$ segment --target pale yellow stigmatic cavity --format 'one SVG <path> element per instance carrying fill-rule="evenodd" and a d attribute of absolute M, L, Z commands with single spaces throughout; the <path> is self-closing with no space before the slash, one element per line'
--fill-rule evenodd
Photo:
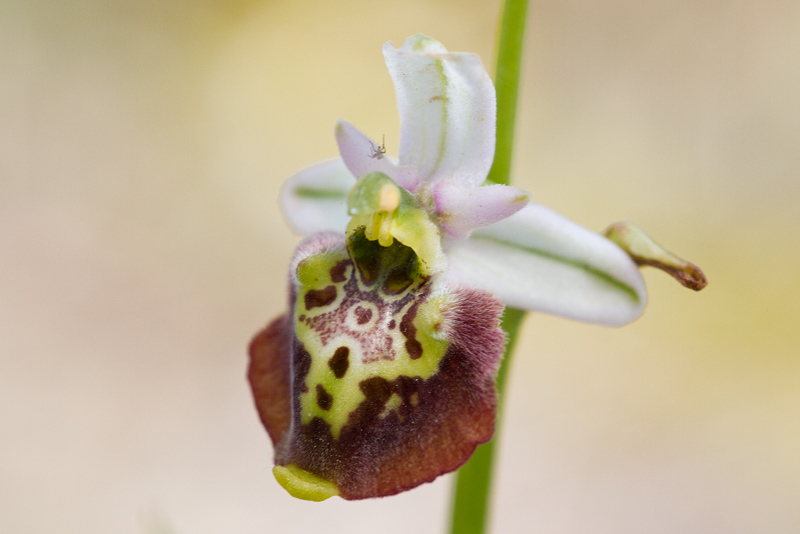
<path fill-rule="evenodd" d="M 441 237 L 438 226 L 431 220 L 428 214 L 415 197 L 406 190 L 398 186 L 385 173 L 373 172 L 360 178 L 348 194 L 348 213 L 352 217 L 347 229 L 347 234 L 351 235 L 357 228 L 364 227 L 367 239 L 378 242 L 383 247 L 389 247 L 395 239 L 414 250 L 420 260 L 421 274 L 430 275 L 443 270 L 445 259 L 441 247 Z"/>
<path fill-rule="evenodd" d="M 281 486 L 294 497 L 305 500 L 317 502 L 322 501 L 339 494 L 339 490 L 335 484 L 306 471 L 294 465 L 278 466 L 273 467 L 273 474 Z"/>

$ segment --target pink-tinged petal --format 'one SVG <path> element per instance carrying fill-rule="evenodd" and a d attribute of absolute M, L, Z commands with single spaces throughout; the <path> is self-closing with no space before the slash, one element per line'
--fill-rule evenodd
<path fill-rule="evenodd" d="M 468 188 L 449 182 L 439 182 L 434 189 L 434 197 L 436 212 L 441 225 L 449 235 L 458 238 L 464 238 L 475 228 L 489 225 L 511 216 L 529 203 L 530 193 L 518 188 L 504 185 L 493 185 L 474 188 Z"/>
<path fill-rule="evenodd" d="M 287 180 L 282 188 L 280 195 L 280 204 L 284 217 L 293 231 L 305 235 L 325 231 L 336 231 L 343 232 L 349 220 L 347 209 L 347 194 L 356 181 L 341 159 L 335 159 L 322 162 L 304 169 Z"/>
<path fill-rule="evenodd" d="M 399 164 L 417 169 L 421 180 L 431 182 L 443 180 L 458 181 L 466 186 L 476 187 L 484 182 L 493 161 L 495 145 L 496 99 L 494 87 L 478 56 L 467 53 L 449 53 L 439 42 L 424 36 L 418 35 L 408 38 L 398 50 L 389 42 L 383 46 L 384 57 L 395 87 L 401 122 L 401 135 L 399 157 Z"/>
<path fill-rule="evenodd" d="M 341 156 L 346 166 L 355 177 L 359 178 L 373 172 L 381 172 L 392 178 L 398 185 L 410 191 L 415 191 L 419 180 L 415 169 L 408 167 L 401 167 L 395 164 L 384 152 L 385 146 L 377 144 L 345 120 L 340 120 L 336 122 L 335 133 Z"/>
<path fill-rule="evenodd" d="M 439 283 L 437 277 L 422 276 L 412 250 L 397 242 L 386 248 L 365 239 L 362 232 L 349 238 L 347 248 L 341 235 L 312 236 L 302 242 L 292 263 L 292 311 L 286 316 L 293 326 L 291 341 L 287 343 L 286 318 L 277 321 L 251 343 L 251 382 L 256 405 L 275 445 L 276 479 L 294 496 L 316 501 L 337 494 L 348 500 L 392 495 L 432 480 L 463 465 L 478 444 L 488 441 L 493 434 L 496 400 L 494 381 L 505 339 L 498 323 L 503 305 L 486 291 Z"/>
<path fill-rule="evenodd" d="M 612 326 L 624 325 L 640 316 L 646 304 L 645 285 L 636 265 L 626 253 L 606 238 L 584 228 L 543 206 L 529 204 L 511 217 L 489 226 L 475 230 L 467 240 L 455 240 L 447 251 L 449 265 L 448 276 L 459 282 L 488 290 L 510 307 L 541 311 L 583 321 Z"/>

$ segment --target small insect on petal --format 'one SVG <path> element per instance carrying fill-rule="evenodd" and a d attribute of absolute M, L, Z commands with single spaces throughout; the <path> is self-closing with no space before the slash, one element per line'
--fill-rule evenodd
<path fill-rule="evenodd" d="M 381 145 L 377 146 L 370 140 L 371 149 L 370 158 L 377 159 L 382 159 L 386 152 L 385 145 L 385 134 Z"/>

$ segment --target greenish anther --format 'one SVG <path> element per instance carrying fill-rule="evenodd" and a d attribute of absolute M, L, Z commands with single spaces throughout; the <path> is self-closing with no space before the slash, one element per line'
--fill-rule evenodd
<path fill-rule="evenodd" d="M 377 241 L 383 247 L 390 247 L 395 239 L 414 250 L 419 258 L 421 271 L 424 275 L 428 276 L 443 269 L 445 262 L 441 244 L 439 229 L 414 195 L 396 185 L 394 181 L 382 172 L 372 172 L 360 178 L 348 193 L 348 212 L 352 217 L 347 229 L 347 235 L 351 235 L 360 228 L 364 228 L 366 238 L 371 241 Z"/>
<path fill-rule="evenodd" d="M 399 206 L 401 198 L 400 188 L 386 174 L 379 172 L 372 172 L 359 179 L 348 194 L 348 214 L 352 216 L 364 216 L 371 215 L 377 212 L 392 212 Z"/>

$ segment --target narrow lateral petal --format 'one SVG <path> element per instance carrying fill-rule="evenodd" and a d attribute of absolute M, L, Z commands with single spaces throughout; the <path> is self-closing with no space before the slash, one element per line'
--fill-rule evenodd
<path fill-rule="evenodd" d="M 381 149 L 386 148 L 377 144 L 345 120 L 340 120 L 336 122 L 335 133 L 341 156 L 353 176 L 359 178 L 372 172 L 380 172 L 389 176 L 400 186 L 413 192 L 418 184 L 418 177 L 414 168 L 397 166 Z"/>
<path fill-rule="evenodd" d="M 315 164 L 300 171 L 285 182 L 280 194 L 280 204 L 284 217 L 293 231 L 305 235 L 325 231 L 334 231 L 343 232 L 349 220 L 347 209 L 347 193 L 356 181 L 341 159 L 334 159 Z"/>
<path fill-rule="evenodd" d="M 435 186 L 434 197 L 436 211 L 442 227 L 453 237 L 464 238 L 475 228 L 492 224 L 510 216 L 526 206 L 530 199 L 530 193 L 515 187 L 503 185 L 493 185 L 474 188 L 467 188 L 448 182 L 440 182 Z"/>
<path fill-rule="evenodd" d="M 541 311 L 582 321 L 611 326 L 623 325 L 637 318 L 643 311 L 646 301 L 645 285 L 636 265 L 624 251 L 607 239 L 578 225 L 543 206 L 530 204 L 511 217 L 489 226 L 475 230 L 467 240 L 455 240 L 447 251 L 450 277 L 454 280 L 490 291 L 508 305 L 516 308 Z"/>
<path fill-rule="evenodd" d="M 421 35 L 409 37 L 398 50 L 390 42 L 383 46 L 384 57 L 395 87 L 401 122 L 401 135 L 399 161 L 401 165 L 416 168 L 422 181 L 456 180 L 465 185 L 478 186 L 486 179 L 493 160 L 495 147 L 496 99 L 494 87 L 478 56 L 467 53 L 449 53 L 439 42 Z"/>

